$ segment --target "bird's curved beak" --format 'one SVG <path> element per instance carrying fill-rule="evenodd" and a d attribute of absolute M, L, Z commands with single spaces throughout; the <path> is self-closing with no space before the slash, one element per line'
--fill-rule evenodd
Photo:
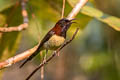
<path fill-rule="evenodd" d="M 73 22 L 71 21 L 76 20 L 78 19 L 74 18 L 70 20 L 70 24 L 75 23 L 77 22 Z"/>
<path fill-rule="evenodd" d="M 77 20 L 76 19 L 76 18 L 74 18 L 69 21 Z"/>

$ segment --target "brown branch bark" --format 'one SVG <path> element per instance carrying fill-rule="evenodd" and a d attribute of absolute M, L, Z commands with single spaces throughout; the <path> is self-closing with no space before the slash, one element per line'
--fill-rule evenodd
<path fill-rule="evenodd" d="M 5 67 L 8 67 L 16 63 L 17 62 L 21 61 L 21 60 L 28 58 L 37 49 L 38 45 L 33 48 L 32 48 L 22 53 L 19 54 L 13 57 L 10 58 L 2 62 L 0 62 L 0 69 L 5 68 Z M 69 16 L 66 18 L 71 19 L 75 17 L 82 7 L 79 7 L 79 6 L 84 6 L 85 5 L 85 2 L 84 1 L 86 1 L 87 2 L 88 0 L 84 0 L 84 1 L 83 0 L 80 0 L 80 2 L 74 7 L 70 14 L 69 14 Z M 77 6 L 77 9 L 73 9 L 76 8 L 76 6 Z M 83 1 L 84 3 L 82 3 Z M 79 9 L 78 8 L 79 8 Z M 78 11 L 77 10 L 78 10 Z"/>
<path fill-rule="evenodd" d="M 12 64 L 16 64 L 15 63 L 20 61 L 30 56 L 30 54 L 31 56 L 33 52 L 37 49 L 38 45 L 34 47 L 26 51 L 25 51 L 22 53 L 10 58 L 2 62 L 0 62 L 0 69 L 11 66 Z"/>
<path fill-rule="evenodd" d="M 22 13 L 23 19 L 23 24 L 17 25 L 19 26 L 7 27 L 0 27 L 0 32 L 7 32 L 20 31 L 26 29 L 28 27 L 28 23 L 29 19 L 28 21 L 28 15 L 26 10 L 26 6 L 27 0 L 21 0 Z"/>

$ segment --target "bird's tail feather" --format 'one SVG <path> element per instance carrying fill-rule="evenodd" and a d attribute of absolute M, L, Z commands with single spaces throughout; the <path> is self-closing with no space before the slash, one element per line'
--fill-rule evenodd
<path fill-rule="evenodd" d="M 42 50 L 39 46 L 38 49 L 28 58 L 21 64 L 19 68 L 22 68 L 28 61 L 33 60 L 31 59 L 37 55 L 41 50 Z"/>

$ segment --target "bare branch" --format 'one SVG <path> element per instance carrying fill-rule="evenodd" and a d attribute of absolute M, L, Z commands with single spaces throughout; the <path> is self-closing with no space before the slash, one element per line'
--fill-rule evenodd
<path fill-rule="evenodd" d="M 23 17 L 23 24 L 18 25 L 20 26 L 7 27 L 0 27 L 0 32 L 7 32 L 20 31 L 26 29 L 28 27 L 28 23 L 29 19 L 28 21 L 28 15 L 26 10 L 26 6 L 27 0 L 21 0 L 22 13 Z"/>
<path fill-rule="evenodd" d="M 65 17 L 64 16 L 65 4 L 65 0 L 63 0 L 62 12 L 61 18 Z"/>
<path fill-rule="evenodd" d="M 57 55 L 60 51 L 72 41 L 75 37 L 79 29 L 80 28 L 77 28 L 71 39 L 66 42 L 59 48 L 55 51 L 53 53 L 48 59 L 44 61 L 31 73 L 26 79 L 27 80 L 28 80 L 33 76 L 36 71 L 37 71 L 47 63 Z"/>
<path fill-rule="evenodd" d="M 0 27 L 0 32 L 7 32 L 20 31 L 25 29 L 29 26 L 27 25 L 29 24 L 25 23 L 18 26 L 14 27 Z"/>
<path fill-rule="evenodd" d="M 37 49 L 38 45 L 33 48 L 30 49 L 13 57 L 9 58 L 8 60 L 2 62 L 0 62 L 0 69 L 11 66 L 12 64 L 15 64 L 16 62 L 18 62 L 29 57 Z M 78 13 L 81 8 L 81 7 L 79 7 L 80 9 L 77 9 L 77 10 L 72 10 L 72 12 L 69 15 L 72 15 L 67 17 L 68 19 L 70 19 L 74 17 L 78 14 L 74 15 L 75 13 Z M 85 3 L 82 3 L 82 1 L 79 2 L 76 6 L 81 6 L 81 5 L 84 5 Z M 87 1 L 85 0 L 87 2 Z M 78 5 L 78 4 L 80 4 Z M 75 9 L 75 8 L 74 8 Z M 78 10 L 78 11 L 77 11 Z M 73 15 L 72 14 L 73 14 Z"/>
<path fill-rule="evenodd" d="M 37 49 L 38 45 L 36 46 L 35 47 L 28 50 L 15 56 L 8 59 L 6 61 L 0 62 L 0 69 L 11 66 L 12 64 L 16 64 L 15 63 L 20 61 L 30 56 L 30 54 L 31 56 L 33 52 Z"/>

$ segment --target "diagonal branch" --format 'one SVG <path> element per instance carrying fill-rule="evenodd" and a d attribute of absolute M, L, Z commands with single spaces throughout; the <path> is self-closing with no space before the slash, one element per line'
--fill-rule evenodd
<path fill-rule="evenodd" d="M 10 58 L 2 62 L 0 62 L 0 69 L 11 66 L 12 64 L 16 64 L 15 63 L 20 61 L 24 59 L 30 57 L 28 56 L 32 55 L 33 52 L 37 49 L 38 45 L 34 47 L 26 51 L 25 51 L 22 53 Z"/>
<path fill-rule="evenodd" d="M 89 0 L 79 0 L 79 1 L 76 5 L 72 10 L 71 13 L 70 12 L 67 18 L 71 20 L 72 19 L 78 14 L 80 10 L 88 1 Z"/>
<path fill-rule="evenodd" d="M 64 15 L 65 3 L 67 1 L 63 0 L 63 4 L 62 9 L 61 18 L 64 18 Z"/>
<path fill-rule="evenodd" d="M 37 49 L 38 45 L 36 45 L 36 46 L 28 50 L 17 55 L 6 60 L 2 62 L 0 62 L 0 69 L 11 66 L 11 65 L 15 64 L 15 63 L 27 58 L 31 55 L 32 55 L 33 52 Z M 70 19 L 76 16 L 78 14 L 75 13 L 78 13 L 81 8 L 82 7 L 79 7 L 80 9 L 75 10 L 73 7 L 74 11 L 73 9 L 69 15 L 71 15 L 71 16 L 66 17 L 69 19 Z M 82 0 L 75 6 L 79 6 L 79 5 L 82 6 L 80 5 L 84 6 L 86 4 L 84 3 L 82 3 Z M 88 0 L 83 0 L 87 2 L 85 3 L 87 3 Z M 73 14 L 77 14 L 76 15 L 72 15 Z M 75 7 L 75 8 L 76 8 L 77 7 Z M 78 11 L 77 12 L 77 10 L 78 10 Z"/>
<path fill-rule="evenodd" d="M 66 42 L 59 48 L 55 51 L 53 53 L 48 59 L 44 61 L 31 73 L 26 79 L 27 80 L 29 80 L 34 74 L 36 72 L 42 67 L 46 64 L 57 55 L 60 51 L 72 41 L 75 37 L 78 32 L 79 28 L 77 28 L 71 39 Z"/>
<path fill-rule="evenodd" d="M 0 32 L 7 32 L 20 31 L 26 29 L 28 26 L 28 21 L 29 23 L 28 16 L 26 9 L 26 6 L 27 0 L 21 0 L 22 13 L 23 19 L 23 24 L 21 24 L 17 26 L 9 27 L 0 27 Z"/>

